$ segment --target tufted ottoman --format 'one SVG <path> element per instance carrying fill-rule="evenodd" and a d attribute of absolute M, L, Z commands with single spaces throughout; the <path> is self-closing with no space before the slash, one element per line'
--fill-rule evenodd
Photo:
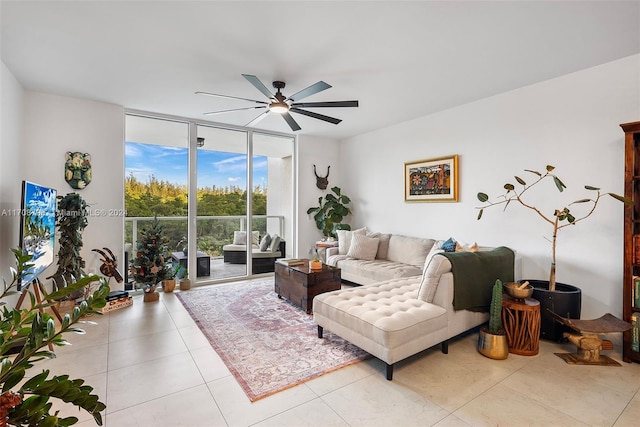
<path fill-rule="evenodd" d="M 447 310 L 441 306 L 418 299 L 418 291 L 421 281 L 421 276 L 414 276 L 320 294 L 313 299 L 314 320 L 318 327 L 318 337 L 322 339 L 323 327 L 349 341 L 385 362 L 387 379 L 391 381 L 393 374 L 393 364 L 436 344 L 442 343 L 442 351 L 447 354 L 448 323 Z"/>

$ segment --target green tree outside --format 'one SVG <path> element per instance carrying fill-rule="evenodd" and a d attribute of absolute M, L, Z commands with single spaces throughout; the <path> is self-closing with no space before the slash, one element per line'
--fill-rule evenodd
<path fill-rule="evenodd" d="M 141 182 L 131 175 L 125 179 L 125 208 L 127 217 L 149 217 L 148 221 L 138 221 L 138 229 L 150 227 L 155 215 L 160 217 L 187 216 L 187 186 L 158 180 L 155 176 L 151 176 L 148 183 Z M 198 189 L 197 216 L 246 216 L 247 191 L 236 187 L 219 188 L 215 187 Z M 233 231 L 240 229 L 240 219 L 218 220 L 203 220 L 198 220 L 197 235 L 197 245 L 198 249 L 212 256 L 221 256 L 223 246 L 231 242 Z M 187 232 L 187 220 L 182 220 L 163 221 L 164 232 L 168 240 L 167 245 L 170 251 L 177 251 L 186 246 Z M 267 197 L 267 190 L 257 185 L 252 193 L 253 201 L 253 215 L 266 215 Z M 266 234 L 266 219 L 254 219 L 253 230 L 259 230 L 261 235 Z M 125 242 L 132 242 L 132 224 L 125 221 Z"/>

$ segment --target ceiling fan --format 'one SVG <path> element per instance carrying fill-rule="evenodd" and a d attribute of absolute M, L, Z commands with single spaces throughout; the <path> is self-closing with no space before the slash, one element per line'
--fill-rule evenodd
<path fill-rule="evenodd" d="M 358 100 L 348 101 L 310 102 L 297 102 L 304 98 L 333 87 L 322 80 L 286 98 L 280 91 L 285 88 L 285 82 L 281 81 L 273 81 L 273 86 L 276 90 L 275 95 L 254 75 L 241 74 L 250 83 L 269 99 L 269 101 L 264 101 L 198 91 L 195 94 L 243 100 L 253 102 L 262 105 L 249 107 L 203 113 L 209 115 L 239 111 L 257 109 L 265 109 L 265 111 L 248 123 L 246 126 L 253 126 L 265 117 L 270 112 L 277 113 L 281 115 L 293 131 L 302 129 L 289 113 L 291 112 L 296 113 L 335 124 L 339 123 L 343 120 L 302 109 L 303 108 L 346 107 L 358 107 Z"/>

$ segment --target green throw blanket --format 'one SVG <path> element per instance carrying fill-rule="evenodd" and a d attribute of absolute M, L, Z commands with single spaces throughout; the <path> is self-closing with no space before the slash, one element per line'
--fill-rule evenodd
<path fill-rule="evenodd" d="M 454 280 L 454 291 L 453 306 L 455 310 L 488 311 L 492 294 L 492 288 L 497 278 L 504 282 L 514 282 L 514 263 L 515 255 L 513 251 L 506 247 L 499 247 L 490 251 L 464 252 L 446 252 L 438 254 L 447 257 L 451 263 Z"/>

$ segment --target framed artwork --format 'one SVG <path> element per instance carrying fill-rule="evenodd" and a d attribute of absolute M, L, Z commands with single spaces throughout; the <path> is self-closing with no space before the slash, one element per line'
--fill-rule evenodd
<path fill-rule="evenodd" d="M 458 199 L 458 155 L 451 155 L 451 156 L 408 162 L 404 163 L 404 174 L 405 184 L 404 189 L 406 202 L 456 202 Z"/>

